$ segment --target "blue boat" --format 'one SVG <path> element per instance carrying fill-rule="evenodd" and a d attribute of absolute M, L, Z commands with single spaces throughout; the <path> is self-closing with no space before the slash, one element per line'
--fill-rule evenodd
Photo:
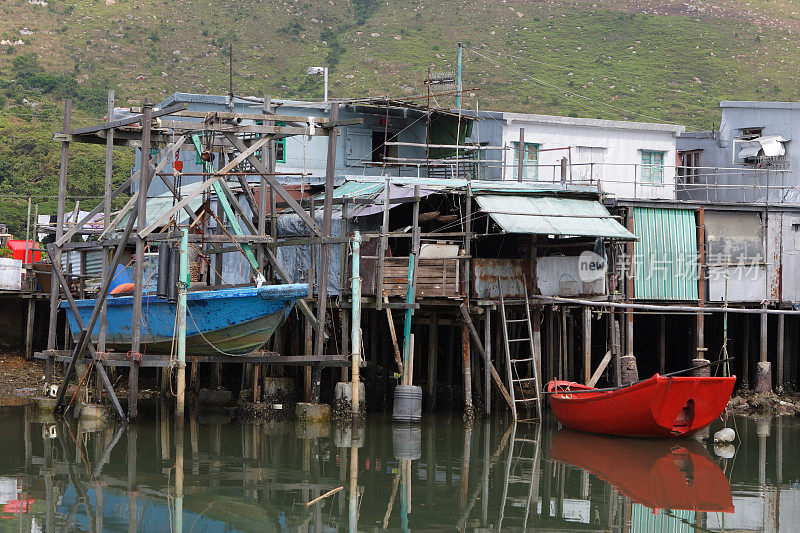
<path fill-rule="evenodd" d="M 272 335 L 276 328 L 288 315 L 296 301 L 308 295 L 308 284 L 286 284 L 190 292 L 187 296 L 186 341 L 187 353 L 195 355 L 241 355 L 260 349 Z M 142 307 L 141 343 L 151 353 L 170 353 L 175 331 L 176 306 L 154 295 L 144 295 Z M 107 301 L 107 319 L 106 342 L 108 350 L 130 350 L 132 326 L 133 296 L 110 296 Z M 84 323 L 88 322 L 96 301 L 92 299 L 76 300 L 76 304 Z M 80 331 L 71 313 L 67 313 L 70 330 L 76 338 Z M 99 335 L 99 323 L 90 335 L 93 342 L 97 342 Z M 61 307 L 66 308 L 68 303 L 62 302 Z"/>

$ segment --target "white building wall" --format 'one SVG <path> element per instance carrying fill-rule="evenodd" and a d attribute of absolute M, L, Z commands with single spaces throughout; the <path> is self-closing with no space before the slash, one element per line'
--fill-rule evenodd
<path fill-rule="evenodd" d="M 648 129 L 644 124 L 557 117 L 551 122 L 527 119 L 522 114 L 515 119 L 512 114 L 506 114 L 509 119 L 502 133 L 502 144 L 509 149 L 504 150 L 504 180 L 514 179 L 514 158 L 513 143 L 518 142 L 520 127 L 525 129 L 525 142 L 539 144 L 539 164 L 538 179 L 542 181 L 560 181 L 560 159 L 565 156 L 572 160 L 572 180 L 586 179 L 587 175 L 605 191 L 623 198 L 675 199 L 675 187 L 676 135 L 681 128 Z M 641 150 L 664 151 L 664 175 L 662 184 L 642 183 Z M 594 158 L 601 157 L 604 161 L 586 165 L 581 153 L 592 152 Z M 578 150 L 577 147 L 593 148 L 593 150 Z M 569 166 L 566 179 L 571 179 Z M 567 147 L 571 150 L 551 150 Z M 568 123 L 558 123 L 559 118 Z"/>

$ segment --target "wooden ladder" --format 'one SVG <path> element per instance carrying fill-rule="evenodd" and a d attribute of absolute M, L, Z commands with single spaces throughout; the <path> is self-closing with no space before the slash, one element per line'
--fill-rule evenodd
<path fill-rule="evenodd" d="M 538 372 L 534 342 L 529 300 L 526 281 L 523 276 L 524 298 L 524 316 L 520 318 L 508 318 L 508 311 L 503 295 L 502 288 L 498 278 L 498 286 L 500 297 L 500 305 L 508 387 L 511 398 L 512 412 L 515 420 L 519 420 L 518 407 L 530 407 L 530 403 L 535 403 L 537 418 L 541 421 L 541 387 Z M 510 338 L 511 326 L 523 322 L 527 327 L 527 337 Z M 525 385 L 532 382 L 534 386 L 535 396 L 531 397 L 525 395 Z M 512 356 L 511 344 L 521 347 L 516 356 Z M 525 345 L 528 349 L 528 353 L 521 356 L 520 352 L 524 352 Z M 525 370 L 526 366 L 532 369 L 531 376 Z"/>
<path fill-rule="evenodd" d="M 541 425 L 537 422 L 533 431 L 524 432 L 524 436 L 518 436 L 516 422 L 513 428 L 508 456 L 506 464 L 502 501 L 497 527 L 497 531 L 501 531 L 504 518 L 522 520 L 521 524 L 512 524 L 513 529 L 526 530 L 532 505 L 535 513 L 539 502 L 541 439 Z M 522 510 L 522 515 L 511 516 L 511 510 Z"/>

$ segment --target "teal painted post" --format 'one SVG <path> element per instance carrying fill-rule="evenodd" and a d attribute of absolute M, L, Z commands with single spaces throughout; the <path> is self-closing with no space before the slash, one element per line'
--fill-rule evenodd
<path fill-rule="evenodd" d="M 178 289 L 178 299 L 176 324 L 177 334 L 177 355 L 178 359 L 177 368 L 177 399 L 175 416 L 178 427 L 182 430 L 182 423 L 184 419 L 185 389 L 186 331 L 187 291 L 189 283 L 188 252 L 188 229 L 182 227 L 181 232 Z"/>
<path fill-rule="evenodd" d="M 358 420 L 360 399 L 359 394 L 361 346 L 361 288 L 360 265 L 360 251 L 361 237 L 359 231 L 355 231 L 353 239 L 352 260 L 352 293 L 351 348 L 352 368 L 351 372 L 352 388 L 351 398 L 353 423 L 356 424 Z"/>
<path fill-rule="evenodd" d="M 409 359 L 414 356 L 410 352 L 411 327 L 413 310 L 410 306 L 405 311 L 405 315 L 403 337 L 403 365 L 404 375 L 403 384 L 407 385 L 411 385 L 411 377 L 408 373 L 409 363 Z M 414 283 L 413 285 L 416 256 L 414 252 L 409 254 L 409 261 L 407 281 L 407 288 L 406 303 L 411 305 L 414 301 Z"/>
<path fill-rule="evenodd" d="M 457 69 L 457 83 L 456 104 L 456 108 L 461 109 L 462 78 L 462 56 L 463 48 L 462 43 L 458 42 Z M 456 144 L 458 144 L 458 135 L 457 140 Z"/>

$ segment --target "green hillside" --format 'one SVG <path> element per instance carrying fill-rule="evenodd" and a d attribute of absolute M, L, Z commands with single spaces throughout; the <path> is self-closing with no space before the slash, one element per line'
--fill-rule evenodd
<path fill-rule="evenodd" d="M 624 2 L 616 0 L 539 3 L 511 0 L 399 1 L 216 0 L 6 0 L 0 3 L 0 44 L 0 62 L 0 195 L 54 194 L 58 147 L 46 139 L 57 126 L 64 96 L 76 99 L 75 123 L 96 122 L 103 113 L 106 89 L 115 89 L 118 105 L 137 104 L 147 95 L 156 101 L 175 91 L 228 93 L 228 45 L 234 46 L 234 89 L 237 94 L 298 98 L 320 98 L 322 80 L 304 75 L 308 65 L 329 65 L 331 97 L 400 96 L 418 94 L 428 66 L 437 72 L 454 68 L 458 41 L 465 43 L 464 70 L 465 106 L 590 117 L 676 122 L 693 129 L 710 128 L 717 119 L 720 99 L 796 100 L 800 98 L 799 67 L 800 1 L 792 1 Z M 86 197 L 99 192 L 103 173 L 95 173 L 94 159 L 102 160 L 101 150 L 87 148 L 84 156 L 70 165 L 75 172 L 84 171 L 79 188 Z M 18 208 L 0 202 L 0 219 L 19 229 Z M 13 147 L 12 135 L 31 137 L 35 151 Z M 453 106 L 453 96 L 437 97 L 438 105 Z M 127 172 L 126 163 L 118 169 L 120 179 Z"/>

